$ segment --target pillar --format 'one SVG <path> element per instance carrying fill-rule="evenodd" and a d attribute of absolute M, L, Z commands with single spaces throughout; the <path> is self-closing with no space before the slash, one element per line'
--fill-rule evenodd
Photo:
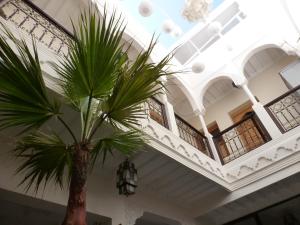
<path fill-rule="evenodd" d="M 175 117 L 174 109 L 172 104 L 168 101 L 167 96 L 164 92 L 161 96 L 162 102 L 164 104 L 166 116 L 167 118 L 168 126 L 171 132 L 177 136 L 179 137 L 179 133 L 178 128 Z"/>
<path fill-rule="evenodd" d="M 247 85 L 248 84 L 243 84 L 242 87 L 245 92 L 249 98 L 253 105 L 252 107 L 254 111 L 258 117 L 273 140 L 276 139 L 282 135 L 281 131 L 279 129 L 266 110 L 262 104 L 255 99 L 255 97 L 250 90 Z"/>
<path fill-rule="evenodd" d="M 213 140 L 213 136 L 210 134 L 208 130 L 205 122 L 204 117 L 205 112 L 200 110 L 196 112 L 200 120 L 201 125 L 204 132 L 205 137 L 208 139 L 209 145 L 214 158 L 217 162 L 221 163 L 221 161 L 217 150 L 215 146 L 215 144 Z"/>

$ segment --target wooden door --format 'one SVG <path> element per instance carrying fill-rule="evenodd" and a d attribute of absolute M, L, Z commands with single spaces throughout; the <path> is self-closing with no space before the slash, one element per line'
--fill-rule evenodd
<path fill-rule="evenodd" d="M 263 143 L 264 143 L 264 141 L 254 121 L 250 119 L 249 119 L 237 126 L 236 129 L 239 135 L 240 144 L 242 145 L 244 150 L 247 152 L 252 150 Z M 249 101 L 239 107 L 231 113 L 230 114 L 232 119 L 234 123 L 237 123 L 243 120 L 248 117 L 249 113 L 253 112 L 252 105 L 253 104 Z"/>
<path fill-rule="evenodd" d="M 245 103 L 233 110 L 230 114 L 231 118 L 234 124 L 235 123 L 236 123 L 240 121 L 244 118 L 246 114 L 253 111 L 252 107 L 252 103 L 249 101 Z"/>

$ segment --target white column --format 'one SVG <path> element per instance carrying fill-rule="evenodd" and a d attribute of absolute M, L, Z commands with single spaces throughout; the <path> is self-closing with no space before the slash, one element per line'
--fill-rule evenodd
<path fill-rule="evenodd" d="M 174 134 L 179 137 L 179 133 L 177 124 L 176 123 L 175 115 L 173 105 L 168 101 L 167 96 L 164 92 L 161 96 L 163 104 L 164 104 L 165 110 L 166 115 L 169 129 L 174 133 L 172 134 Z"/>
<path fill-rule="evenodd" d="M 243 89 L 246 93 L 250 100 L 253 104 L 254 105 L 258 103 L 255 97 L 250 90 L 247 85 L 248 84 L 243 84 L 242 87 Z"/>
<path fill-rule="evenodd" d="M 268 132 L 272 139 L 276 139 L 282 135 L 281 131 L 279 129 L 266 110 L 262 104 L 257 101 L 252 93 L 246 84 L 243 84 L 242 87 L 245 92 L 246 93 L 253 104 L 252 108 L 258 117 L 265 128 Z"/>
<path fill-rule="evenodd" d="M 204 112 L 199 112 L 201 111 L 197 112 L 199 118 L 201 123 L 202 128 L 204 132 L 204 134 L 208 140 L 210 148 L 214 158 L 217 162 L 221 163 L 221 161 L 217 150 L 215 146 L 215 144 L 213 140 L 213 137 L 209 132 L 206 125 L 204 118 Z"/>

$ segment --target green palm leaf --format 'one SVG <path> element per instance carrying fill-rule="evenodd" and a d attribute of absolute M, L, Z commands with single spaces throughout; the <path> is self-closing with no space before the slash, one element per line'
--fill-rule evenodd
<path fill-rule="evenodd" d="M 98 140 L 97 141 L 91 151 L 91 164 L 92 168 L 93 166 L 97 160 L 97 158 L 101 157 L 102 158 L 102 162 L 104 163 L 107 156 L 107 154 L 113 154 L 113 150 L 116 150 L 126 155 L 130 155 L 143 145 L 147 141 L 144 136 L 140 131 L 132 129 L 133 130 L 125 131 L 127 132 L 119 131 L 115 132 L 111 135 L 108 137 L 102 138 Z"/>
<path fill-rule="evenodd" d="M 34 184 L 37 191 L 39 187 L 43 181 L 45 185 L 50 179 L 54 179 L 56 183 L 62 187 L 65 180 L 69 180 L 72 168 L 72 160 L 73 150 L 74 150 L 72 146 L 66 146 L 64 142 L 57 135 L 53 134 L 49 135 L 41 132 L 37 132 L 28 135 L 22 138 L 17 144 L 15 151 L 16 156 L 20 158 L 24 161 L 17 171 L 18 173 L 23 172 L 25 173 L 24 179 L 19 184 L 23 184 L 27 182 L 27 191 Z M 67 168 L 68 175 L 68 179 L 64 179 L 64 173 Z"/>
<path fill-rule="evenodd" d="M 80 100 L 89 97 L 100 98 L 109 94 L 113 87 L 116 79 L 116 73 L 122 61 L 121 59 L 125 53 L 123 53 L 122 48 L 120 44 L 124 30 L 120 17 L 116 18 L 115 13 L 108 21 L 106 14 L 101 21 L 97 13 L 89 11 L 88 13 L 83 13 L 81 16 L 78 27 L 73 26 L 75 39 L 71 44 L 70 55 L 65 57 L 61 62 L 60 65 L 55 66 L 56 71 L 60 74 L 63 88 L 66 96 L 79 108 Z"/>
<path fill-rule="evenodd" d="M 119 71 L 117 79 L 111 95 L 102 104 L 102 109 L 106 114 L 107 118 L 112 125 L 122 124 L 127 127 L 138 124 L 138 119 L 145 118 L 146 114 L 145 110 L 142 108 L 142 104 L 147 101 L 147 99 L 162 92 L 163 92 L 163 84 L 160 78 L 164 76 L 170 76 L 174 72 L 169 72 L 167 67 L 170 60 L 170 55 L 167 56 L 157 64 L 148 62 L 152 59 L 149 58 L 155 45 L 155 42 L 151 42 L 147 50 L 143 53 L 139 54 L 133 63 L 129 63 Z"/>
<path fill-rule="evenodd" d="M 125 63 L 126 53 L 122 51 L 121 39 L 125 28 L 122 23 L 121 19 L 114 14 L 108 20 L 106 13 L 100 21 L 98 13 L 90 11 L 87 13 L 83 13 L 80 18 L 78 28 L 73 25 L 74 35 L 74 41 L 70 43 L 71 47 L 69 56 L 64 57 L 59 65 L 54 65 L 55 69 L 61 78 L 61 84 L 65 95 L 70 102 L 81 112 L 82 118 L 82 140 L 87 139 L 87 135 L 91 130 L 96 119 L 93 115 L 92 108 L 94 98 L 98 99 L 106 98 L 111 92 L 115 84 L 119 68 Z"/>
<path fill-rule="evenodd" d="M 54 115 L 58 114 L 59 108 L 58 103 L 51 101 L 48 96 L 43 78 L 35 43 L 33 41 L 33 54 L 24 40 L 18 40 L 2 25 L 4 34 L 0 34 L 0 117 L 0 129 L 15 126 L 22 126 L 28 129 L 41 126 L 45 122 Z M 6 40 L 8 37 L 15 44 L 16 50 L 13 50 Z"/>

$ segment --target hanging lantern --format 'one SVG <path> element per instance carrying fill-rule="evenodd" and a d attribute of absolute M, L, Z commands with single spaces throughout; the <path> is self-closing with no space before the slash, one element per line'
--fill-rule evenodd
<path fill-rule="evenodd" d="M 162 28 L 164 32 L 169 34 L 170 33 L 174 30 L 175 26 L 174 22 L 170 19 L 168 19 L 164 21 L 162 27 Z"/>
<path fill-rule="evenodd" d="M 192 66 L 192 71 L 195 73 L 200 73 L 204 71 L 205 67 L 205 65 L 201 62 L 195 62 Z"/>
<path fill-rule="evenodd" d="M 144 17 L 148 17 L 152 15 L 153 11 L 153 7 L 151 1 L 147 0 L 143 0 L 139 5 L 138 9 L 141 16 L 142 15 Z"/>
<path fill-rule="evenodd" d="M 137 171 L 135 168 L 134 164 L 132 163 L 127 159 L 125 159 L 127 160 L 120 164 L 117 173 L 117 187 L 119 190 L 119 194 L 122 195 L 122 194 L 128 196 L 134 194 L 137 187 Z"/>

